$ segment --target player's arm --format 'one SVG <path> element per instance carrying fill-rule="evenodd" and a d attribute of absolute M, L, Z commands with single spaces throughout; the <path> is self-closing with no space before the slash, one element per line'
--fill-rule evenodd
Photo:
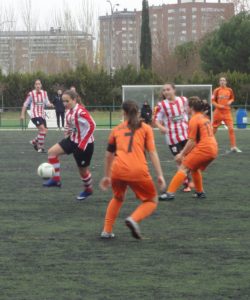
<path fill-rule="evenodd" d="M 100 188 L 105 191 L 106 190 L 110 187 L 111 183 L 111 169 L 114 158 L 115 157 L 116 147 L 115 139 L 112 132 L 109 138 L 109 140 L 107 150 L 105 154 L 104 165 L 104 175 L 101 181 L 100 182 Z"/>
<path fill-rule="evenodd" d="M 28 106 L 31 104 L 32 100 L 32 97 L 29 93 L 23 105 L 21 112 L 20 119 L 23 120 L 25 119 L 25 114 Z"/>
<path fill-rule="evenodd" d="M 46 92 L 46 96 L 45 103 L 46 107 L 54 108 L 54 106 L 49 100 L 47 93 Z"/>
<path fill-rule="evenodd" d="M 88 142 L 90 138 L 93 134 L 96 126 L 93 120 L 89 114 L 89 113 L 83 111 L 79 113 L 78 117 L 79 125 L 82 126 L 87 126 L 87 130 L 86 134 L 83 135 L 85 136 L 82 136 L 81 140 L 79 143 L 78 147 L 82 150 L 84 151 L 86 149 Z"/>
<path fill-rule="evenodd" d="M 163 125 L 164 113 L 164 112 L 161 106 L 159 104 L 157 108 L 156 108 L 154 120 L 154 125 L 159 129 L 161 133 L 165 134 L 169 133 L 168 132 L 167 128 Z"/>
<path fill-rule="evenodd" d="M 231 105 L 234 101 L 235 100 L 235 96 L 233 91 L 231 88 L 230 93 L 230 98 L 227 104 L 228 106 L 232 106 Z"/>
<path fill-rule="evenodd" d="M 182 151 L 177 155 L 176 154 L 175 160 L 177 163 L 181 163 L 184 157 L 189 153 L 190 153 L 195 146 L 196 144 L 195 140 L 191 139 L 189 139 L 186 144 Z"/>
<path fill-rule="evenodd" d="M 225 108 L 225 106 L 220 104 L 216 101 L 218 101 L 218 98 L 217 93 L 218 95 L 218 91 L 217 89 L 213 92 L 212 99 L 212 103 L 215 108 L 222 108 L 220 109 Z"/>
<path fill-rule="evenodd" d="M 161 190 L 165 189 L 166 184 L 164 179 L 162 170 L 159 158 L 155 145 L 154 134 L 152 128 L 148 128 L 146 134 L 145 147 L 149 154 L 150 158 L 151 161 L 155 170 L 157 177 L 158 184 Z"/>
<path fill-rule="evenodd" d="M 149 152 L 150 159 L 152 163 L 156 173 L 158 181 L 159 188 L 162 190 L 165 189 L 166 185 L 162 170 L 158 154 L 156 150 Z"/>

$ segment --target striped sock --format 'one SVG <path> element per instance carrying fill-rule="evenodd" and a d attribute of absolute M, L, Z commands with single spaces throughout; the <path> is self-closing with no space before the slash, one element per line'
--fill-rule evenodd
<path fill-rule="evenodd" d="M 44 146 L 46 134 L 45 132 L 39 132 L 37 139 L 38 137 L 38 148 L 40 149 L 44 149 Z"/>
<path fill-rule="evenodd" d="M 92 186 L 92 176 L 90 172 L 87 172 L 85 176 L 81 176 L 82 181 L 85 188 L 85 191 L 90 192 L 92 192 L 93 191 Z"/>
<path fill-rule="evenodd" d="M 52 166 L 53 164 L 53 166 L 55 170 L 55 175 L 52 179 L 58 182 L 61 181 L 60 170 L 60 164 L 59 160 L 57 156 L 50 156 L 48 157 L 48 161 Z"/>
<path fill-rule="evenodd" d="M 39 144 L 38 143 L 38 136 L 36 137 L 32 140 L 32 144 L 35 145 Z"/>

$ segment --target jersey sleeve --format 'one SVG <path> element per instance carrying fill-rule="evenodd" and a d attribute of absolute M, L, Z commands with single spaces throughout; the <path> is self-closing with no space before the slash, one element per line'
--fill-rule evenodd
<path fill-rule="evenodd" d="M 161 104 L 159 102 L 156 108 L 155 107 L 155 112 L 154 121 L 163 122 L 164 118 L 166 117 L 164 111 L 164 110 Z"/>
<path fill-rule="evenodd" d="M 49 100 L 47 92 L 43 92 L 45 93 L 44 97 L 45 95 L 44 100 L 46 102 L 44 102 L 46 106 L 52 105 L 51 104 Z"/>
<path fill-rule="evenodd" d="M 234 93 L 232 89 L 230 89 L 230 101 L 234 102 L 235 98 L 235 97 Z"/>
<path fill-rule="evenodd" d="M 189 139 L 196 140 L 197 135 L 198 131 L 198 125 L 199 127 L 197 120 L 196 121 L 193 117 L 193 119 L 191 119 L 189 123 L 188 136 Z"/>
<path fill-rule="evenodd" d="M 29 93 L 26 98 L 26 99 L 24 103 L 24 105 L 26 108 L 30 106 L 32 102 L 32 97 L 31 93 Z"/>
<path fill-rule="evenodd" d="M 96 126 L 95 123 L 89 113 L 85 111 L 80 111 L 78 114 L 78 121 L 81 133 L 81 139 L 78 146 L 80 149 L 85 150 L 88 144 L 88 142 L 90 138 L 93 134 Z"/>
<path fill-rule="evenodd" d="M 109 136 L 107 150 L 108 152 L 115 153 L 116 149 L 116 142 L 114 132 L 114 131 L 113 129 Z"/>
<path fill-rule="evenodd" d="M 145 143 L 145 147 L 148 152 L 152 152 L 156 150 L 155 146 L 155 142 L 154 135 L 152 128 L 149 126 L 147 126 L 146 132 Z"/>

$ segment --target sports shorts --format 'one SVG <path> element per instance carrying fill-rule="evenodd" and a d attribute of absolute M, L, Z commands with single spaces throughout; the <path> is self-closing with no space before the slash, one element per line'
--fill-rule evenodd
<path fill-rule="evenodd" d="M 136 197 L 142 201 L 150 200 L 154 199 L 157 195 L 157 191 L 153 181 L 151 177 L 148 178 L 141 181 L 126 181 L 112 178 L 112 188 L 114 196 L 114 198 L 118 200 L 123 201 L 126 194 L 127 189 L 129 186 L 134 193 L 135 193 Z"/>
<path fill-rule="evenodd" d="M 210 163 L 217 157 L 217 153 L 216 146 L 210 153 L 206 152 L 206 153 L 198 148 L 196 147 L 183 159 L 182 164 L 189 169 L 193 171 L 195 171 L 199 169 L 201 170 L 205 170 Z"/>
<path fill-rule="evenodd" d="M 67 155 L 72 154 L 74 154 L 73 155 L 78 167 L 88 167 L 90 164 L 94 151 L 94 143 L 89 143 L 84 151 L 79 148 L 77 143 L 75 143 L 68 138 L 64 139 L 58 143 Z"/>
<path fill-rule="evenodd" d="M 42 125 L 44 125 L 45 128 L 47 128 L 47 123 L 45 119 L 41 117 L 35 117 L 37 118 L 32 118 L 31 120 L 33 124 L 37 127 L 38 127 Z"/>
<path fill-rule="evenodd" d="M 216 128 L 220 126 L 223 121 L 227 127 L 233 127 L 233 118 L 231 112 L 231 111 L 224 112 L 217 110 L 215 110 L 213 116 L 213 124 L 212 126 Z"/>
<path fill-rule="evenodd" d="M 170 150 L 173 155 L 175 156 L 181 152 L 185 146 L 188 140 L 183 140 L 185 141 L 182 141 L 178 143 L 173 145 L 169 145 Z"/>

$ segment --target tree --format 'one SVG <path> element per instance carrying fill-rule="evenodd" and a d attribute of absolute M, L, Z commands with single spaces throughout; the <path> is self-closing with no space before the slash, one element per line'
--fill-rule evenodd
<path fill-rule="evenodd" d="M 213 72 L 217 74 L 221 72 L 232 71 L 246 72 L 250 72 L 250 39 L 248 38 L 250 35 L 250 14 L 243 12 L 232 18 L 229 22 L 222 24 L 220 28 L 216 31 L 210 34 L 205 40 L 201 47 L 200 52 L 202 63 L 202 67 L 205 72 Z"/>
<path fill-rule="evenodd" d="M 148 2 L 147 0 L 143 0 L 142 5 L 143 6 L 142 13 L 141 35 L 140 54 L 140 62 L 141 66 L 145 69 L 151 69 L 152 67 L 152 48 L 151 35 L 149 23 L 149 7 Z"/>

